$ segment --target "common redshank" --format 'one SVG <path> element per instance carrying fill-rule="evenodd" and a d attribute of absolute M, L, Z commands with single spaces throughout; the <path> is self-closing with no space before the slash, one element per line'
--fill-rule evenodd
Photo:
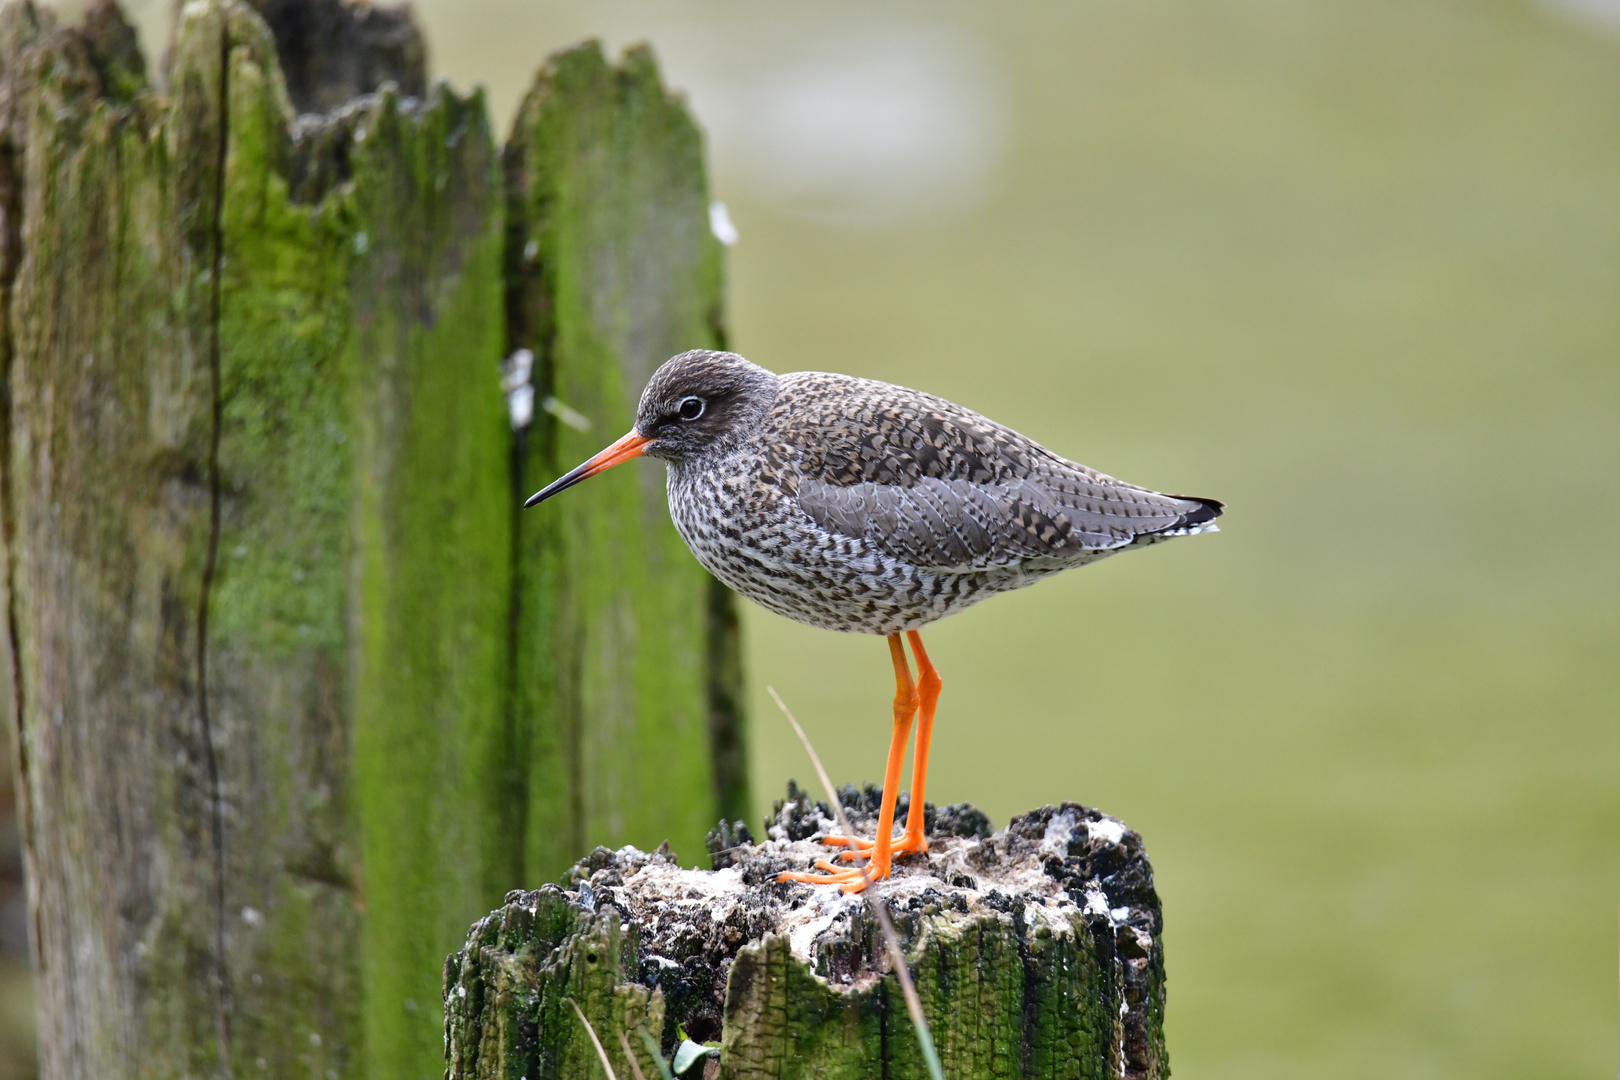
<path fill-rule="evenodd" d="M 784 879 L 841 886 L 848 893 L 889 875 L 893 855 L 926 850 L 923 810 L 930 740 L 942 682 L 920 639 L 919 628 L 986 598 L 1113 554 L 1183 535 L 1213 531 L 1223 505 L 1215 500 L 1162 494 L 1076 464 L 996 422 L 936 396 L 883 382 L 815 371 L 776 375 L 733 353 L 697 350 L 675 356 L 660 367 L 644 389 L 633 430 L 525 501 L 531 507 L 591 476 L 642 455 L 667 462 L 669 507 L 676 527 L 699 562 L 722 582 L 775 613 L 820 628 L 887 636 L 897 687 L 879 819 L 874 840 L 830 835 L 824 841 L 868 862 L 858 869 L 818 860 L 818 873 L 784 873 Z M 909 809 L 903 836 L 892 836 L 902 765 L 913 720 L 919 714 Z M 918 672 L 913 680 L 901 635 L 908 639 Z"/>

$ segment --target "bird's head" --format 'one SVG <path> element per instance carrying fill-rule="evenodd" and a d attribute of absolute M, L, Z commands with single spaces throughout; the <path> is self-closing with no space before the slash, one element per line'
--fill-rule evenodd
<path fill-rule="evenodd" d="M 637 457 L 653 456 L 676 464 L 725 451 L 761 421 L 777 396 L 777 376 L 733 353 L 693 349 L 669 359 L 653 375 L 642 395 L 634 428 L 617 441 L 529 498 L 524 505 L 530 507 L 597 473 Z"/>

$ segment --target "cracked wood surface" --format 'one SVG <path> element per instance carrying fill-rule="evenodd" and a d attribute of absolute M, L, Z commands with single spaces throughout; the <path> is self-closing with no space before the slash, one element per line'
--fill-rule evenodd
<path fill-rule="evenodd" d="M 95 39 L 58 31 L 26 4 L 0 9 L 8 228 L 17 238 L 7 309 L 6 536 L 12 699 L 20 709 L 19 783 L 40 1002 L 42 1065 L 48 1076 L 111 1075 L 138 1059 L 145 1075 L 213 1072 L 224 1063 L 231 986 L 223 942 L 218 764 L 200 691 L 204 658 L 199 629 L 213 539 L 214 344 L 212 326 L 221 58 L 219 48 L 177 50 L 174 109 L 103 75 Z M 191 161 L 189 185 L 175 183 L 178 160 Z"/>

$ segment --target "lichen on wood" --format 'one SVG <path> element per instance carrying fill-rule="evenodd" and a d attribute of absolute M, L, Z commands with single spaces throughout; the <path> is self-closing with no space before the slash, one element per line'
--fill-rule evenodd
<path fill-rule="evenodd" d="M 645 1024 L 668 1058 L 682 1029 L 695 1040 L 719 1040 L 718 1076 L 730 1078 L 926 1077 L 927 1073 L 873 918 L 861 899 L 828 887 L 775 883 L 781 869 L 803 869 L 826 852 L 815 840 L 835 828 L 830 810 L 791 788 L 757 845 L 740 825 L 723 825 L 711 836 L 716 871 L 682 870 L 667 853 L 599 849 L 572 868 L 567 885 L 509 894 L 503 907 L 475 925 L 464 948 L 445 965 L 446 1043 L 450 1079 L 594 1076 L 590 1043 L 564 999 L 579 999 L 621 1076 L 630 1075 L 618 1035 L 625 1031 L 644 1075 L 655 1075 L 634 1029 Z M 901 861 L 893 879 L 873 887 L 892 913 L 934 1038 L 949 1077 L 1163 1078 L 1169 1074 L 1163 1039 L 1164 967 L 1159 904 L 1141 839 L 1116 819 L 1068 802 L 1027 813 L 991 836 L 985 816 L 965 805 L 929 810 L 931 850 Z M 877 793 L 850 789 L 842 797 L 860 830 L 873 827 Z"/>

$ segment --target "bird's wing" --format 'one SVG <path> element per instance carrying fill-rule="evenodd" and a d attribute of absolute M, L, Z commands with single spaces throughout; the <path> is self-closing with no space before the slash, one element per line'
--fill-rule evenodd
<path fill-rule="evenodd" d="M 1159 494 L 1070 462 L 994 421 L 937 397 L 876 382 L 804 373 L 807 385 L 794 385 L 778 402 L 776 444 L 783 449 L 781 480 L 795 490 L 800 507 L 821 529 L 873 543 L 879 550 L 917 566 L 946 572 L 1015 565 L 1030 559 L 1075 559 L 1128 545 L 1139 538 L 1194 530 L 1219 514 L 1219 504 Z"/>

